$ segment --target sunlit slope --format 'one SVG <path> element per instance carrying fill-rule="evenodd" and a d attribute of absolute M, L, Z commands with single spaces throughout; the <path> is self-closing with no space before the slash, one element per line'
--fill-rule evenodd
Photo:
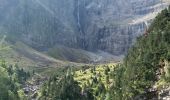
<path fill-rule="evenodd" d="M 102 82 L 103 82 L 106 87 L 110 87 L 108 85 L 112 83 L 105 83 L 107 82 L 106 79 L 106 75 L 107 77 L 105 70 L 107 70 L 108 67 L 109 69 L 109 70 L 107 74 L 110 74 L 113 70 L 114 72 L 114 69 L 117 64 L 115 63 L 111 63 L 109 64 L 105 64 L 96 66 L 83 70 L 84 69 L 75 72 L 75 76 L 74 74 L 75 80 L 76 80 L 78 81 L 80 86 L 82 87 L 83 85 L 88 83 L 88 81 L 91 83 L 94 77 L 97 77 L 98 80 L 100 78 Z M 110 79 L 109 82 L 112 82 L 112 79 Z"/>
<path fill-rule="evenodd" d="M 78 81 L 80 87 L 82 87 L 85 91 L 85 88 L 89 88 L 90 86 L 91 92 L 96 99 L 94 100 L 104 100 L 100 98 L 103 98 L 103 94 L 98 95 L 99 88 L 103 87 L 102 88 L 102 91 L 109 91 L 109 90 L 114 83 L 113 81 L 112 74 L 113 73 L 115 69 L 117 64 L 115 63 L 109 63 L 111 64 L 107 64 L 97 65 L 86 69 L 86 67 L 82 68 L 82 70 L 76 71 L 74 74 L 74 78 L 77 82 Z"/>

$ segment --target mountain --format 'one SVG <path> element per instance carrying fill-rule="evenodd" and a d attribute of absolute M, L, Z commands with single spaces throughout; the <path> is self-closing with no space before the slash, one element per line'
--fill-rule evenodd
<path fill-rule="evenodd" d="M 145 29 L 150 22 L 161 10 L 167 6 L 169 1 L 163 1 L 161 4 L 161 0 L 148 0 L 150 1 L 142 0 L 131 0 L 127 2 L 126 0 L 115 0 L 117 1 L 108 0 L 104 1 L 100 0 L 63 0 L 6 0 L 0 0 L 1 4 L 0 11 L 1 12 L 0 19 L 0 34 L 7 34 L 10 41 L 14 41 L 19 40 L 32 47 L 38 50 L 38 51 L 49 52 L 49 48 L 52 48 L 57 45 L 62 45 L 68 48 L 78 49 L 75 51 L 79 52 L 79 48 L 80 49 L 93 53 L 100 51 L 114 55 L 118 56 L 123 55 L 127 52 L 128 48 L 133 44 L 135 40 Z M 54 56 L 60 59 L 61 57 Z M 86 57 L 91 59 L 91 56 Z M 114 59 L 114 56 L 110 57 Z M 80 53 L 83 55 L 85 53 Z M 69 58 L 65 58 L 69 60 Z M 97 55 L 100 56 L 101 54 Z"/>

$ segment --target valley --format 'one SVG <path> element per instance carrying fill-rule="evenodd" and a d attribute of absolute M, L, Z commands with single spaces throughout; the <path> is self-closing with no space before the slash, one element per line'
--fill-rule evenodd
<path fill-rule="evenodd" d="M 5 90 L 0 92 L 0 100 L 170 100 L 170 33 L 170 0 L 130 0 L 126 0 L 45 0 L 0 0 L 0 90 Z"/>

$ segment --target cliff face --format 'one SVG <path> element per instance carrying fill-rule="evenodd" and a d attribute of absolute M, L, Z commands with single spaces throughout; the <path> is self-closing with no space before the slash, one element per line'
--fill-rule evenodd
<path fill-rule="evenodd" d="M 0 0 L 0 1 L 4 5 L 1 5 L 0 10 L 2 14 L 1 13 L 0 19 L 1 33 L 5 33 L 19 37 L 18 39 L 20 39 L 26 43 L 29 44 L 34 47 L 41 48 L 47 48 L 52 46 L 56 44 L 57 43 L 65 45 L 69 45 L 72 46 L 72 44 L 76 44 L 75 40 L 76 36 L 79 32 L 77 30 L 77 24 L 74 17 L 74 8 L 75 10 L 74 4 L 74 0 L 61 0 L 63 1 L 57 0 Z"/>
<path fill-rule="evenodd" d="M 131 45 L 137 36 L 139 36 L 145 29 L 148 24 L 154 17 L 160 10 L 167 6 L 167 2 L 161 4 L 160 0 L 129 0 L 127 3 L 127 0 L 0 0 L 1 4 L 0 5 L 0 33 L 7 33 L 11 36 L 15 34 L 21 40 L 35 48 L 41 49 L 53 47 L 53 46 L 58 44 L 81 49 L 92 51 L 100 50 L 104 51 L 109 52 L 115 55 L 119 55 L 124 54 Z"/>
<path fill-rule="evenodd" d="M 81 17 L 80 18 L 80 23 L 79 21 L 82 30 L 81 30 L 84 35 L 80 35 L 84 37 L 85 43 L 85 49 L 89 50 L 100 49 L 105 51 L 110 52 L 115 55 L 125 54 L 127 50 L 135 40 L 137 36 L 141 35 L 152 20 L 157 14 L 162 9 L 166 7 L 167 3 L 162 2 L 158 0 L 129 0 L 127 3 L 127 0 L 115 0 L 117 1 L 109 0 L 104 0 L 106 1 L 100 0 L 94 0 L 90 2 L 88 1 L 82 1 L 81 6 L 80 4 L 81 9 L 80 13 Z"/>

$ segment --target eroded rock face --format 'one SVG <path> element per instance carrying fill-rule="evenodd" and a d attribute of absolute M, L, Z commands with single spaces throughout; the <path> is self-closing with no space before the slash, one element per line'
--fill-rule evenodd
<path fill-rule="evenodd" d="M 146 27 L 146 22 L 150 21 L 154 18 L 152 14 L 154 12 L 158 12 L 162 9 L 167 6 L 167 3 L 161 4 L 160 0 L 99 0 L 0 0 L 0 13 L 1 11 L 0 19 L 0 33 L 6 33 L 18 35 L 19 39 L 32 46 L 39 49 L 42 48 L 48 48 L 58 44 L 64 45 L 70 47 L 79 48 L 91 51 L 101 50 L 104 51 L 109 52 L 115 55 L 120 55 L 125 53 L 132 44 L 136 37 L 143 33 Z M 151 16 L 151 14 L 153 18 L 147 18 L 147 16 Z"/>
<path fill-rule="evenodd" d="M 162 5 L 160 0 L 129 0 L 127 3 L 127 0 L 97 0 L 93 0 L 89 2 L 88 0 L 76 0 L 82 3 L 79 3 L 80 8 L 78 7 L 80 9 L 78 14 L 76 15 L 79 15 L 77 22 L 78 21 L 81 31 L 82 34 L 80 34 L 83 39 L 84 43 L 83 48 L 89 50 L 94 50 L 98 49 L 110 52 L 115 55 L 117 55 L 124 54 L 132 44 L 135 40 L 137 36 L 142 35 L 150 23 L 156 15 L 156 13 L 167 6 L 166 3 L 162 3 Z"/>

